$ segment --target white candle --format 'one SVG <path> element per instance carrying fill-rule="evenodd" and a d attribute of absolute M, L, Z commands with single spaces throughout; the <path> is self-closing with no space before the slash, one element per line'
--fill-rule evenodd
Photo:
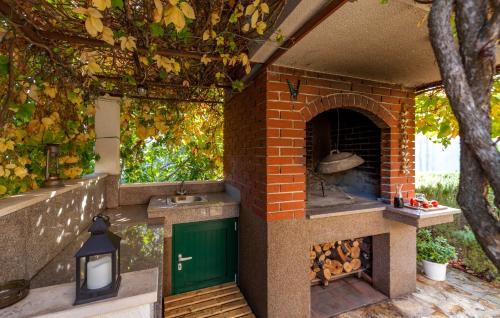
<path fill-rule="evenodd" d="M 99 259 L 92 261 L 88 262 L 87 267 L 87 289 L 98 289 L 106 286 L 110 284 L 112 280 L 112 264 L 110 256 L 106 256 Z"/>

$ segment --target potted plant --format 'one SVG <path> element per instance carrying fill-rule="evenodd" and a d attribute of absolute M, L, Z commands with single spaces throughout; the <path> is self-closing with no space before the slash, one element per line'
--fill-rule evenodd
<path fill-rule="evenodd" d="M 422 262 L 425 274 L 429 278 L 436 281 L 442 281 L 446 280 L 446 269 L 448 262 L 456 257 L 455 248 L 449 244 L 445 238 L 441 236 L 433 237 L 431 232 L 425 229 L 419 231 L 417 238 L 417 260 Z"/>

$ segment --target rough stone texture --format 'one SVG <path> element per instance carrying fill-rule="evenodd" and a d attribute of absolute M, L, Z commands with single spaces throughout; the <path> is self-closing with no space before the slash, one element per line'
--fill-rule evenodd
<path fill-rule="evenodd" d="M 1 237 L 3 242 L 0 246 L 0 262 L 2 270 L 0 272 L 0 282 L 23 278 L 30 279 L 46 264 L 68 245 L 90 222 L 92 217 L 104 209 L 105 205 L 105 178 L 52 197 L 47 200 L 11 213 L 0 218 Z"/>
<path fill-rule="evenodd" d="M 124 184 L 120 185 L 119 192 L 119 205 L 129 205 L 148 204 L 152 196 L 163 195 L 174 195 L 179 188 L 181 182 L 158 182 L 156 183 L 146 183 Z M 224 192 L 224 181 L 185 181 L 185 188 L 188 192 L 188 194 L 202 194 L 218 192 Z"/>
<path fill-rule="evenodd" d="M 239 273 L 238 284 L 247 301 L 257 317 L 266 317 L 267 313 L 268 299 L 267 275 L 268 271 L 267 260 L 268 262 L 267 251 L 267 223 L 254 213 L 243 206 L 240 211 L 239 226 Z M 287 293 L 283 292 L 284 296 Z"/>
<path fill-rule="evenodd" d="M 117 208 L 119 205 L 119 197 L 120 179 L 120 175 L 108 175 L 106 179 L 106 208 L 110 209 L 113 208 Z"/>
<path fill-rule="evenodd" d="M 373 242 L 372 275 L 374 287 L 391 298 L 398 297 L 411 293 L 416 289 L 415 281 L 416 273 L 416 228 L 411 226 L 396 223 L 391 226 L 391 232 L 373 236 Z"/>
<path fill-rule="evenodd" d="M 307 224 L 308 220 L 300 219 L 277 221 L 268 223 L 267 277 L 268 299 L 268 317 L 309 317 L 310 313 L 310 292 L 311 288 L 308 276 L 309 268 L 309 260 L 307 256 L 310 246 L 310 241 L 307 235 Z"/>

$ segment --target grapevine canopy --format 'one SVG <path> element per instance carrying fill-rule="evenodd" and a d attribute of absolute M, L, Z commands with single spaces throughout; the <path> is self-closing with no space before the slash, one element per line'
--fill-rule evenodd
<path fill-rule="evenodd" d="M 129 95 L 146 96 L 153 99 L 207 100 L 206 88 L 213 86 L 241 89 L 243 84 L 240 79 L 251 70 L 248 47 L 251 42 L 258 40 L 276 19 L 284 4 L 285 0 L 216 0 L 210 1 L 176 0 L 34 0 L 26 1 L 0 0 L 1 28 L 1 38 L 3 49 L 15 51 L 10 55 L 21 55 L 24 50 L 36 51 L 46 57 L 44 63 L 50 64 L 48 70 L 58 82 L 57 87 L 66 83 L 78 83 L 92 95 L 107 93 L 113 96 Z"/>

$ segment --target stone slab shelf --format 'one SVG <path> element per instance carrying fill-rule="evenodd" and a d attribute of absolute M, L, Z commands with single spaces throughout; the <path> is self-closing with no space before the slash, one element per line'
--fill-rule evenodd
<path fill-rule="evenodd" d="M 73 306 L 75 295 L 75 284 L 71 283 L 63 284 L 40 288 L 32 289 L 27 297 L 13 306 L 0 310 L 0 318 L 22 318 L 27 317 L 60 318 L 68 318 L 105 317 L 109 318 L 126 317 L 153 317 L 154 308 L 154 304 L 157 300 L 158 294 L 158 268 L 122 274 L 122 282 L 117 296 L 116 297 L 92 303 L 77 306 Z"/>
<path fill-rule="evenodd" d="M 391 206 L 387 206 L 383 214 L 384 217 L 391 220 L 414 226 L 418 228 L 426 227 L 438 224 L 447 223 L 452 222 L 455 214 L 458 214 L 462 211 L 459 209 L 447 207 L 447 209 L 440 210 L 434 211 L 421 211 L 408 208 L 395 208 Z"/>
<path fill-rule="evenodd" d="M 213 193 L 203 194 L 207 201 L 195 203 L 179 205 L 167 205 L 167 196 L 152 196 L 147 210 L 148 218 L 164 218 L 165 226 L 165 237 L 172 237 L 172 225 L 175 224 L 210 220 L 239 217 L 239 201 L 235 199 L 223 191 L 222 193 Z"/>

